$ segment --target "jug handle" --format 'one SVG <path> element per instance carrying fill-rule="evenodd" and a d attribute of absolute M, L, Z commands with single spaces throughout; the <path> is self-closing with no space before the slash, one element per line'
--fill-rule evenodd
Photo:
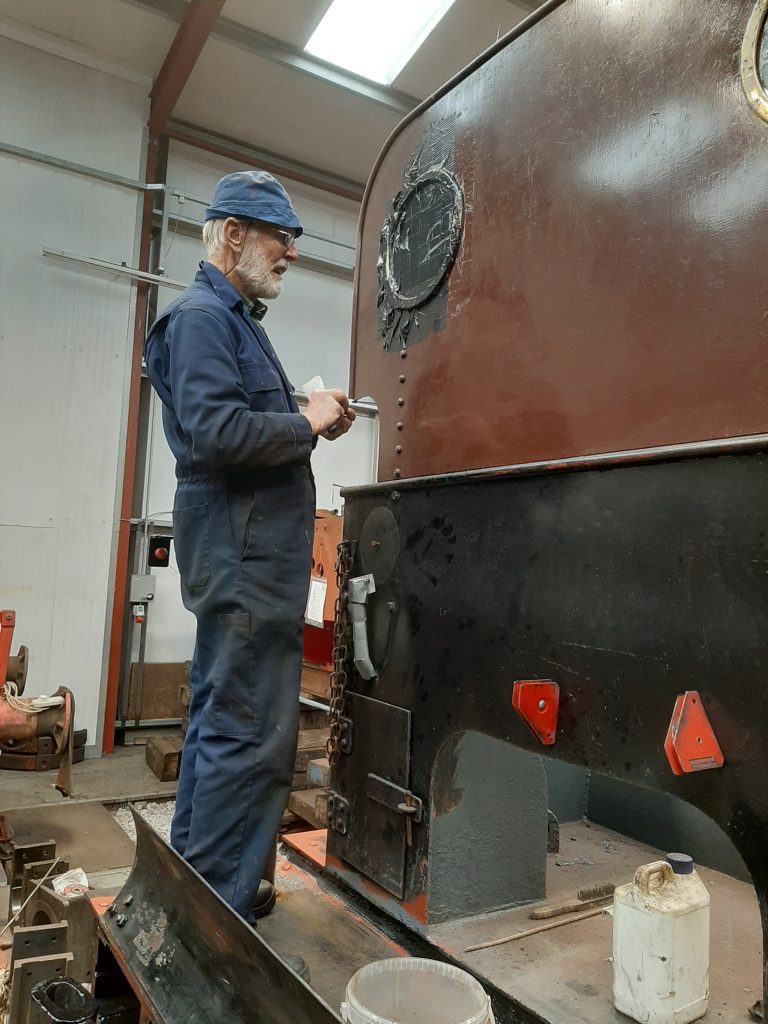
<path fill-rule="evenodd" d="M 666 861 L 657 861 L 649 864 L 643 865 L 637 868 L 634 878 L 634 883 L 635 887 L 639 888 L 644 895 L 649 895 L 651 879 L 656 876 L 662 876 L 662 883 L 674 880 L 674 872 L 670 864 Z"/>

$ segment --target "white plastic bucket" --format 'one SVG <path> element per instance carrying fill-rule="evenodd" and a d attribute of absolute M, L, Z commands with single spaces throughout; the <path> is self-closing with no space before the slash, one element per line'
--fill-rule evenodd
<path fill-rule="evenodd" d="M 358 971 L 348 983 L 345 1002 L 341 1005 L 341 1015 L 348 1024 L 493 1024 L 494 1020 L 489 997 L 475 978 L 458 968 L 429 959 L 404 957 L 371 963 Z"/>

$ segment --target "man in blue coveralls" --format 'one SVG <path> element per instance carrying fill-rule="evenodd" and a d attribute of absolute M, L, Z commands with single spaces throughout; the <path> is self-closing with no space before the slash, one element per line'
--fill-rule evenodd
<path fill-rule="evenodd" d="M 198 620 L 191 674 L 192 696 L 170 843 L 249 924 L 274 896 L 262 879 L 290 790 L 297 742 L 303 623 L 309 581 L 316 495 L 309 460 L 318 435 L 332 441 L 348 431 L 355 416 L 343 391 L 313 391 L 304 412 L 299 411 L 289 380 L 261 324 L 266 309 L 261 300 L 279 297 L 284 273 L 298 258 L 295 241 L 303 231 L 287 193 L 270 174 L 248 171 L 228 175 L 219 181 L 204 219 L 203 239 L 208 253 L 191 286 L 159 315 L 149 332 L 145 351 L 148 376 L 163 403 L 164 431 L 176 460 L 177 487 L 173 515 L 175 545 L 183 602 Z"/>

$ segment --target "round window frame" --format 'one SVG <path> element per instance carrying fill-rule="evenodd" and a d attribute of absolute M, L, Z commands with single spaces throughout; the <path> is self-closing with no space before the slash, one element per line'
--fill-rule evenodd
<path fill-rule="evenodd" d="M 399 198 L 386 239 L 384 250 L 384 276 L 395 307 L 399 309 L 412 309 L 425 304 L 440 286 L 452 268 L 461 242 L 464 224 L 464 197 L 459 183 L 455 177 L 444 168 L 432 168 L 421 175 L 405 190 Z M 454 197 L 454 215 L 457 219 L 454 239 L 449 255 L 441 272 L 426 283 L 416 296 L 406 296 L 401 293 L 394 277 L 392 265 L 392 253 L 394 245 L 402 226 L 405 211 L 410 200 L 421 187 L 439 181 L 448 186 Z"/>
<path fill-rule="evenodd" d="M 768 0 L 757 0 L 749 19 L 742 44 L 740 65 L 742 86 L 750 106 L 762 120 L 768 122 L 768 91 L 760 76 L 759 66 L 761 41 L 764 30 L 768 30 L 766 23 L 768 19 Z"/>

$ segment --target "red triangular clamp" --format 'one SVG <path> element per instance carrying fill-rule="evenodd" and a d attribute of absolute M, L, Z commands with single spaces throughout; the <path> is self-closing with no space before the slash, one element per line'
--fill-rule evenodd
<path fill-rule="evenodd" d="M 532 734 L 544 745 L 555 744 L 559 703 L 559 684 L 549 680 L 531 680 L 529 681 L 515 681 L 513 688 L 512 706 L 525 721 Z"/>
<path fill-rule="evenodd" d="M 724 757 L 705 710 L 698 691 L 687 691 L 677 697 L 664 748 L 673 773 L 678 775 L 723 767 Z"/>

